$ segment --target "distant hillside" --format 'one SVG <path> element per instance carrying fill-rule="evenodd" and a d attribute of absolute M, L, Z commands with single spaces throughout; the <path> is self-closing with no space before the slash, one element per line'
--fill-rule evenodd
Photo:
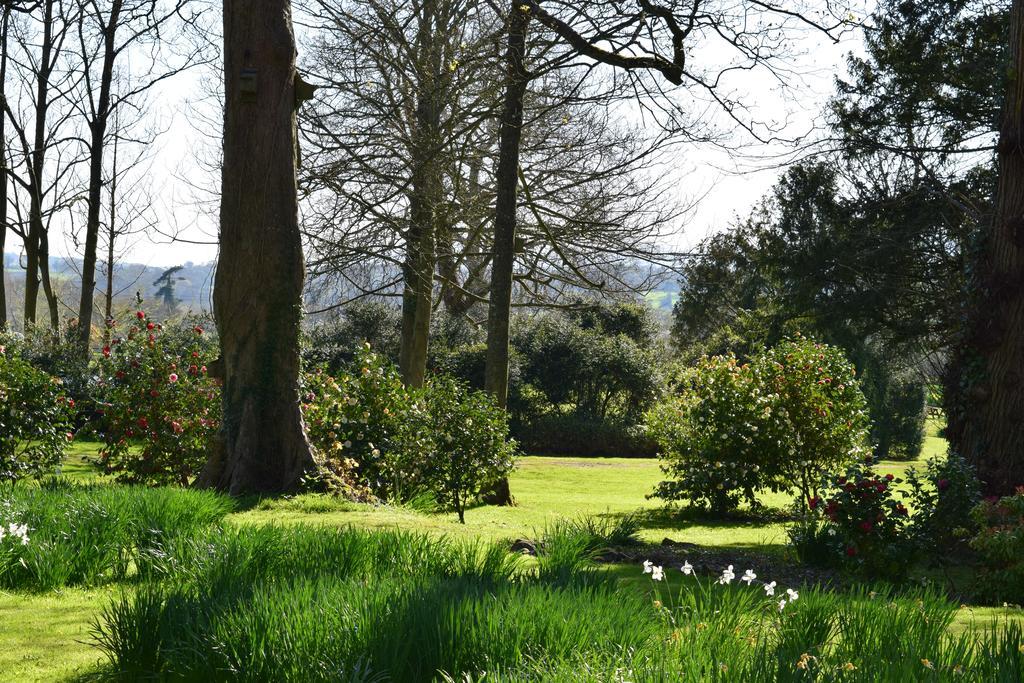
<path fill-rule="evenodd" d="M 210 309 L 214 263 L 196 264 L 187 261 L 175 275 L 173 294 L 180 309 L 197 312 Z M 154 301 L 158 287 L 154 284 L 167 268 L 133 263 L 120 264 L 115 268 L 113 281 L 115 300 L 134 300 L 137 292 L 145 301 Z M 51 275 L 62 299 L 77 304 L 82 259 L 69 259 L 58 257 L 49 259 Z M 20 307 L 19 299 L 24 286 L 24 273 L 16 254 L 5 254 L 4 258 L 10 308 Z M 101 293 L 106 287 L 106 275 L 100 271 L 97 275 L 97 288 Z"/>

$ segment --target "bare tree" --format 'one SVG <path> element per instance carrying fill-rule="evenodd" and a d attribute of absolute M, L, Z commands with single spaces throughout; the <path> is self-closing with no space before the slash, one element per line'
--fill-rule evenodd
<path fill-rule="evenodd" d="M 314 463 L 299 407 L 299 330 L 304 270 L 301 235 L 299 231 L 296 178 L 296 109 L 304 94 L 295 67 L 295 44 L 289 0 L 227 0 L 223 1 L 225 101 L 221 218 L 221 252 L 215 279 L 214 311 L 221 340 L 224 419 L 215 452 L 199 477 L 199 484 L 234 493 L 294 490 Z"/>
<path fill-rule="evenodd" d="M 171 55 L 172 40 L 182 44 L 181 36 L 194 21 L 194 17 L 185 15 L 189 0 L 111 0 L 107 3 L 96 0 L 78 0 L 77 40 L 82 67 L 82 87 L 78 97 L 87 131 L 84 141 L 88 160 L 87 207 L 80 302 L 78 311 L 80 352 L 87 355 L 91 332 L 96 282 L 95 277 L 103 202 L 104 156 L 108 142 L 108 128 L 111 117 L 122 107 L 136 107 L 156 85 L 199 63 L 202 56 L 202 47 L 194 46 L 179 55 Z M 132 55 L 144 62 L 125 68 L 124 79 L 126 86 L 118 92 L 114 87 L 116 69 Z"/>

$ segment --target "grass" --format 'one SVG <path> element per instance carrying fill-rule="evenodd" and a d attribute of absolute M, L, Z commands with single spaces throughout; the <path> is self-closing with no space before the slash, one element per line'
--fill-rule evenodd
<path fill-rule="evenodd" d="M 109 601 L 113 594 L 110 589 L 67 589 L 38 595 L 0 591 L 0 683 L 68 680 L 81 676 L 96 668 L 104 658 L 88 639 L 92 621 Z"/>
<path fill-rule="evenodd" d="M 785 538 L 782 523 L 740 517 L 711 521 L 702 516 L 665 508 L 662 502 L 645 498 L 662 476 L 656 460 L 647 459 L 526 457 L 510 480 L 518 505 L 512 508 L 478 507 L 467 512 L 467 525 L 459 525 L 453 515 L 428 513 L 400 507 L 359 505 L 318 495 L 246 502 L 239 511 L 226 514 L 228 534 L 285 534 L 294 547 L 288 569 L 278 564 L 276 573 L 296 579 L 296 586 L 279 586 L 275 580 L 266 582 L 266 605 L 327 611 L 337 608 L 338 600 L 353 598 L 352 575 L 342 575 L 340 569 L 325 576 L 311 576 L 293 566 L 336 565 L 321 554 L 332 547 L 328 541 L 309 541 L 319 533 L 310 527 L 356 528 L 385 531 L 383 538 L 397 538 L 395 529 L 426 539 L 448 538 L 447 544 L 486 543 L 519 537 L 555 539 L 556 550 L 522 566 L 556 586 L 579 574 L 583 567 L 572 559 L 592 552 L 608 535 L 635 536 L 655 544 L 664 538 L 714 546 L 780 551 Z M 66 582 L 97 585 L 88 589 L 63 589 L 36 594 L 0 592 L 0 680 L 64 680 L 91 670 L 99 656 L 83 641 L 93 619 L 115 594 L 105 582 L 138 575 L 137 553 L 121 575 L 109 569 Z M 586 663 L 552 659 L 544 653 L 529 653 L 526 659 L 506 654 L 487 680 L 519 680 L 530 673 L 551 680 L 565 680 L 570 671 L 591 671 L 597 681 L 624 662 L 609 653 L 613 649 L 592 654 Z M 436 604 L 419 602 L 415 610 L 404 578 L 394 592 L 360 593 L 360 600 L 393 600 L 425 615 L 447 614 L 449 619 L 481 619 L 478 596 L 471 592 L 437 593 L 456 606 L 442 611 Z M 1020 610 L 988 608 L 954 609 L 950 606 L 949 633 L 954 636 L 989 628 L 995 619 L 1020 619 Z M 63 473 L 70 478 L 91 483 L 115 497 L 126 487 L 108 486 L 85 461 L 97 444 L 77 443 Z M 629 602 L 647 595 L 650 585 L 635 568 L 622 566 L 601 574 L 620 583 L 614 602 Z M 255 611 L 235 615 L 231 631 L 244 641 L 264 633 L 273 613 Z M 567 600 L 549 597 L 516 598 L 552 615 L 576 615 L 580 596 Z M 946 447 L 932 422 L 922 458 L 942 453 Z M 189 562 L 189 543 L 173 541 L 159 546 L 170 557 Z M 913 463 L 887 462 L 880 464 L 881 473 L 901 474 Z M 145 556 L 154 576 L 175 574 L 167 563 L 150 562 L 155 556 Z M 405 567 L 410 566 L 415 549 L 428 547 L 406 535 Z M 791 502 L 786 495 L 769 495 L 762 502 L 777 509 Z M 279 624 L 284 629 L 272 638 L 300 637 L 295 625 Z M 388 622 L 376 626 L 384 643 L 386 631 L 408 623 Z M 257 656 L 254 640 L 235 655 Z M 261 556 L 283 556 L 274 541 Z M 222 516 L 227 509 L 220 510 L 182 536 Z M 401 642 L 373 649 L 381 657 Z M 268 522 L 292 529 L 264 532 Z M 591 619 L 617 619 L 596 609 Z M 39 590 L 45 583 L 28 581 L 20 585 Z M 509 590 L 525 590 L 506 576 Z M 501 653 L 477 651 L 472 656 L 497 656 Z M 591 519 L 581 528 L 569 520 Z M 169 594 L 150 595 L 164 604 Z M 521 617 L 547 624 L 531 613 Z M 603 598 L 588 595 L 587 599 L 600 604 Z M 318 582 L 331 584 L 321 593 Z M 371 576 L 363 566 L 362 581 Z"/>

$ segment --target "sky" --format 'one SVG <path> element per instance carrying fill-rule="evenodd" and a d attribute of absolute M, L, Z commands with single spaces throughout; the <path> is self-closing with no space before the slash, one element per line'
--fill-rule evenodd
<path fill-rule="evenodd" d="M 150 188 L 153 215 L 159 228 L 145 237 L 136 237 L 122 261 L 165 267 L 191 262 L 202 263 L 216 259 L 216 218 L 208 200 L 220 181 L 203 166 L 202 159 L 216 153 L 216 142 L 203 133 L 210 130 L 207 120 L 214 105 L 203 92 L 202 80 L 210 76 L 193 71 L 166 82 L 152 98 L 162 132 L 155 142 L 150 169 Z M 708 146 L 679 146 L 671 155 L 664 170 L 671 177 L 681 204 L 695 206 L 682 218 L 668 248 L 675 250 L 690 249 L 706 236 L 729 225 L 738 216 L 743 216 L 769 191 L 781 172 L 777 159 L 789 149 L 781 145 L 746 144 L 740 157 Z M 846 54 L 860 50 L 861 34 L 852 32 L 836 45 L 819 34 L 810 32 L 796 36 L 791 76 L 784 86 L 765 78 L 763 74 L 751 73 L 733 77 L 730 86 L 751 108 L 751 118 L 761 121 L 785 121 L 784 136 L 796 137 L 812 131 L 820 122 L 823 105 L 834 92 L 835 77 L 844 75 Z M 77 249 L 69 240 L 58 240 L 52 247 L 55 255 L 76 257 Z M 729 126 L 722 115 L 716 123 Z"/>

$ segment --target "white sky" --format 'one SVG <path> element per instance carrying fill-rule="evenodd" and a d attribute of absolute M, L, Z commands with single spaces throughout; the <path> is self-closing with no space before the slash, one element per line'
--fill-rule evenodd
<path fill-rule="evenodd" d="M 190 121 L 202 96 L 198 72 L 168 81 L 154 97 L 154 111 L 162 120 L 165 131 L 157 140 L 152 163 L 153 210 L 163 233 L 175 233 L 181 242 L 159 234 L 137 239 L 122 261 L 164 266 L 212 261 L 216 256 L 216 219 L 209 211 L 196 203 L 205 192 L 216 192 L 219 181 L 197 162 L 197 155 L 209 155 L 213 144 L 196 129 L 202 122 Z M 693 146 L 679 147 L 672 157 L 672 168 L 665 171 L 678 178 L 679 199 L 686 204 L 703 195 L 703 199 L 681 225 L 673 248 L 688 248 L 707 235 L 728 225 L 735 217 L 745 215 L 772 186 L 780 173 L 772 159 L 784 151 L 783 147 L 747 146 L 746 158 L 736 159 L 717 149 Z M 754 120 L 789 122 L 784 135 L 795 136 L 809 130 L 821 114 L 822 107 L 834 92 L 834 77 L 845 74 L 845 55 L 861 48 L 861 34 L 852 32 L 837 46 L 818 34 L 809 34 L 796 40 L 796 51 L 802 55 L 793 62 L 793 70 L 801 75 L 782 88 L 755 73 L 735 77 L 730 87 L 744 94 Z M 68 240 L 53 240 L 54 256 L 76 256 L 76 249 Z M 8 241 L 8 252 L 19 249 L 16 238 Z"/>

